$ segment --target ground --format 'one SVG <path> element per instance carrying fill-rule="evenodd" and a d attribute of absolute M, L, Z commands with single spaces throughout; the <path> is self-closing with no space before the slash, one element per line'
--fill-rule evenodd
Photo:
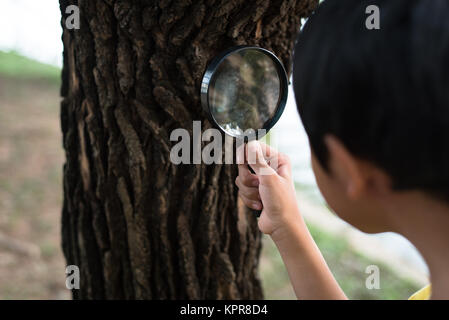
<path fill-rule="evenodd" d="M 60 218 L 62 195 L 61 177 L 63 158 L 59 120 L 58 115 L 59 105 L 58 82 L 49 82 L 44 79 L 23 79 L 0 76 L 0 235 L 3 240 L 0 243 L 0 299 L 14 298 L 25 299 L 52 299 L 69 298 L 70 294 L 65 287 L 65 269 L 60 246 Z"/>
<path fill-rule="evenodd" d="M 60 243 L 60 221 L 62 198 L 62 166 L 64 161 L 59 120 L 59 69 L 43 65 L 11 53 L 0 53 L 0 299 L 70 299 L 70 293 L 65 287 L 65 264 Z M 369 259 L 359 254 L 343 239 L 331 235 L 318 228 L 311 225 L 311 231 L 337 279 L 349 297 L 356 299 L 405 299 L 419 287 L 411 281 L 400 277 L 383 264 Z M 264 247 L 261 259 L 261 275 L 266 297 L 270 299 L 294 299 L 294 295 L 281 259 L 273 243 L 267 236 L 263 238 Z M 371 264 L 379 264 L 382 270 L 381 290 L 368 290 L 365 286 L 365 267 Z"/>

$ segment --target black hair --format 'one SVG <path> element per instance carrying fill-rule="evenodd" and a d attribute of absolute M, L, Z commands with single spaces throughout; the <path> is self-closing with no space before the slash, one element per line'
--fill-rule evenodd
<path fill-rule="evenodd" d="M 383 169 L 391 176 L 395 190 L 418 189 L 449 200 L 449 0 L 324 0 L 308 20 L 299 35 L 295 44 L 293 66 L 293 84 L 297 106 L 313 151 L 321 165 L 328 171 L 328 152 L 323 139 L 327 133 L 338 137 L 353 155 L 371 162 Z M 380 29 L 368 29 L 366 25 L 367 18 L 366 7 L 376 5 L 380 12 Z"/>

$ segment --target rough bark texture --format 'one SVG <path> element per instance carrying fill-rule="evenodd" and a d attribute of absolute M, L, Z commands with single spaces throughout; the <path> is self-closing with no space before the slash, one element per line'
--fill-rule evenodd
<path fill-rule="evenodd" d="M 74 4 L 80 7 L 81 26 L 79 30 L 63 29 L 64 59 L 61 112 L 61 121 L 67 160 L 64 169 L 64 203 L 62 215 L 63 250 L 68 264 L 80 266 L 81 288 L 73 291 L 74 298 L 177 299 L 250 299 L 263 297 L 258 275 L 258 263 L 261 246 L 256 217 L 239 205 L 235 186 L 236 168 L 232 165 L 173 165 L 170 161 L 170 132 L 177 127 L 192 130 L 192 120 L 201 120 L 203 131 L 211 126 L 200 106 L 199 94 L 201 79 L 209 60 L 222 50 L 235 45 L 249 44 L 263 47 L 275 52 L 290 70 L 293 39 L 300 26 L 300 21 L 317 5 L 317 0 L 162 0 L 158 1 L 104 0 L 60 1 L 64 27 L 66 6 Z"/>

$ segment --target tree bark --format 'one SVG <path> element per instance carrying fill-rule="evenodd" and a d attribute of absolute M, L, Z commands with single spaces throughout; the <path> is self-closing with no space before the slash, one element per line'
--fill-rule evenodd
<path fill-rule="evenodd" d="M 255 216 L 238 203 L 234 181 L 238 172 L 235 165 L 175 165 L 170 162 L 170 132 L 178 127 L 192 131 L 192 121 L 201 120 L 203 131 L 211 126 L 201 108 L 199 95 L 202 76 L 209 60 L 222 50 L 235 45 L 249 44 L 264 47 L 276 53 L 290 71 L 293 41 L 302 20 L 317 4 L 318 0 L 162 0 L 158 1 L 104 0 L 60 0 L 63 28 L 64 58 L 61 111 L 61 120 L 66 161 L 64 168 L 64 201 L 62 213 L 62 246 L 68 264 L 80 267 L 80 290 L 73 290 L 73 297 L 80 299 L 255 299 L 264 297 L 257 274 L 261 240 Z M 80 8 L 81 26 L 79 30 L 65 28 L 66 7 L 73 4 Z"/>

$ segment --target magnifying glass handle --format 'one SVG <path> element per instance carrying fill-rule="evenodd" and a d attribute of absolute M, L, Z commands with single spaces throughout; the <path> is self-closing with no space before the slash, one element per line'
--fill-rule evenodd
<path fill-rule="evenodd" d="M 252 209 L 251 210 L 256 216 L 257 217 L 259 218 L 261 214 L 262 210 L 258 210 Z M 254 170 L 252 169 L 250 165 L 247 165 L 249 169 L 252 174 L 255 174 Z"/>
<path fill-rule="evenodd" d="M 261 214 L 262 211 L 261 210 L 257 210 L 251 209 L 251 210 L 256 217 L 259 218 Z"/>

